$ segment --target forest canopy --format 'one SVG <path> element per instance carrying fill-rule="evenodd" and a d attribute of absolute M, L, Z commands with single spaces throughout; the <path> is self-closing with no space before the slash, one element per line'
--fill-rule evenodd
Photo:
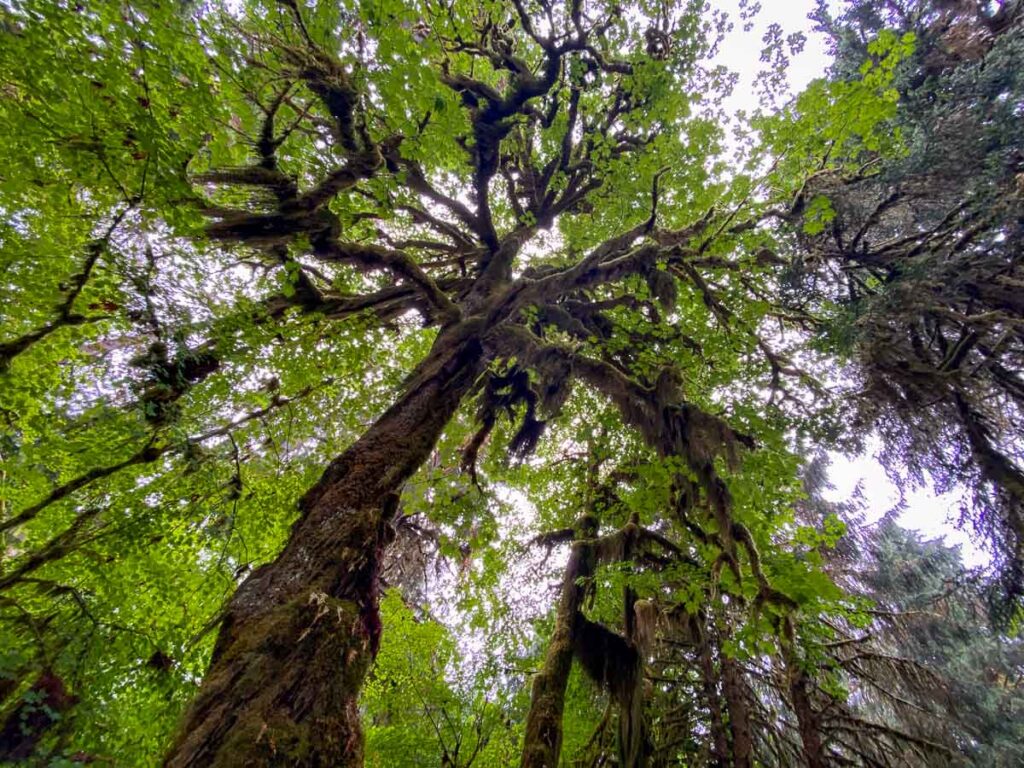
<path fill-rule="evenodd" d="M 735 18 L 706 0 L 399 0 L 155 2 L 7 0 L 0 10 L 0 573 L 0 763 L 48 766 L 585 766 L 1014 766 L 1024 761 L 1024 377 L 1024 4 L 1018 0 L 820 0 L 810 17 L 830 46 L 830 68 L 795 96 L 785 91 L 788 67 L 804 38 L 772 20 L 772 7 L 741 1 Z M 829 455 L 857 455 L 872 443 L 894 483 L 961 497 L 960 523 L 987 551 L 989 565 L 968 570 L 955 550 L 865 514 L 863 497 L 829 494 Z M 739 80 L 727 67 L 731 34 L 764 19 L 760 109 L 734 114 L 728 101 Z"/>

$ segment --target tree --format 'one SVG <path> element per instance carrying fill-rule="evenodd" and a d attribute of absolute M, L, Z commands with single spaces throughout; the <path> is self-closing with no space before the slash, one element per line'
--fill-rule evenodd
<path fill-rule="evenodd" d="M 835 216 L 816 188 L 822 179 L 862 179 L 866 153 L 887 162 L 901 155 L 887 122 L 898 117 L 892 87 L 914 45 L 912 35 L 878 34 L 857 77 L 817 83 L 782 113 L 759 116 L 737 167 L 726 167 L 718 101 L 730 78 L 706 62 L 725 29 L 698 3 L 512 3 L 256 3 L 225 7 L 20 4 L 3 12 L 4 111 L 14 137 L 4 144 L 4 289 L 19 299 L 2 341 L 5 560 L 0 580 L 6 647 L 3 757 L 154 760 L 187 701 L 165 765 L 362 765 L 364 753 L 359 696 L 381 647 L 383 580 L 407 581 L 401 557 L 426 539 L 459 568 L 463 585 L 489 596 L 528 546 L 507 534 L 527 513 L 509 494 L 528 499 L 542 543 L 574 540 L 551 637 L 523 631 L 523 644 L 544 661 L 528 707 L 514 697 L 498 706 L 487 687 L 524 680 L 492 671 L 477 688 L 452 684 L 443 633 L 392 597 L 385 618 L 423 652 L 407 658 L 430 681 L 417 693 L 448 765 L 508 761 L 509 711 L 525 720 L 524 765 L 555 765 L 562 743 L 578 754 L 615 752 L 624 767 L 699 758 L 751 765 L 758 717 L 772 718 L 749 673 L 760 657 L 785 676 L 803 753 L 811 764 L 824 757 L 809 680 L 834 623 L 862 621 L 862 609 L 826 578 L 817 549 L 840 531 L 795 525 L 799 444 L 836 433 L 842 413 L 801 365 L 819 361 L 808 340 L 827 291 L 794 308 L 784 255 Z M 384 653 L 365 704 L 373 728 L 406 721 L 407 702 L 386 688 L 402 674 L 393 653 Z M 586 740 L 562 721 L 562 713 L 606 697 L 612 704 Z M 695 711 L 688 740 L 655 704 L 673 698 Z M 669 682 L 648 691 L 655 668 Z M 404 725 L 410 744 L 430 738 Z M 580 686 L 580 667 L 599 687 Z"/>
<path fill-rule="evenodd" d="M 885 643 L 895 652 L 931 669 L 943 678 L 950 716 L 943 721 L 944 728 L 953 730 L 960 749 L 977 765 L 1012 765 L 1020 761 L 1020 718 L 1017 714 L 1024 702 L 1020 685 L 1021 653 L 1020 642 L 1001 635 L 987 620 L 984 592 L 963 568 L 957 551 L 934 541 L 923 541 L 884 518 L 868 538 L 874 567 L 864 574 L 864 581 L 883 613 Z"/>
<path fill-rule="evenodd" d="M 835 19 L 821 3 L 817 20 L 835 41 L 837 72 L 848 73 L 858 67 L 866 54 L 865 41 L 886 27 L 914 37 L 915 51 L 902 62 L 893 87 L 902 107 L 892 127 L 904 137 L 901 156 L 884 160 L 866 153 L 864 173 L 819 179 L 807 193 L 828 208 L 828 220 L 809 237 L 802 281 L 812 280 L 842 308 L 836 334 L 857 359 L 863 378 L 860 419 L 885 434 L 888 465 L 906 467 L 911 478 L 931 474 L 940 490 L 963 484 L 974 496 L 971 520 L 976 530 L 994 542 L 994 555 L 1003 561 L 1001 594 L 993 593 L 994 608 L 1010 616 L 1024 580 L 1024 487 L 1017 430 L 1022 392 L 1018 323 L 1020 274 L 1022 147 L 1019 113 L 1023 92 L 1019 66 L 1024 6 L 1013 1 L 991 4 L 967 2 L 850 2 Z"/>
<path fill-rule="evenodd" d="M 1016 711 L 1020 706 L 1020 638 L 1003 633 L 991 620 L 987 608 L 987 586 L 978 569 L 968 570 L 962 562 L 959 550 L 900 527 L 889 513 L 873 523 L 866 523 L 857 504 L 832 505 L 821 497 L 820 461 L 808 476 L 809 499 L 803 504 L 807 517 L 841 515 L 850 523 L 842 546 L 827 553 L 831 575 L 849 591 L 856 591 L 871 599 L 870 622 L 832 646 L 831 656 L 845 678 L 844 687 L 854 695 L 849 700 L 850 716 L 867 718 L 923 739 L 916 750 L 904 744 L 886 754 L 885 734 L 872 734 L 859 745 L 878 760 L 926 765 L 950 761 L 955 754 L 960 765 L 1011 765 L 1019 761 Z"/>

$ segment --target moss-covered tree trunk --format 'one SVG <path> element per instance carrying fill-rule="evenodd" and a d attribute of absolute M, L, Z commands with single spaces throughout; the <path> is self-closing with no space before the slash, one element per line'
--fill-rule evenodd
<path fill-rule="evenodd" d="M 530 707 L 527 715 L 524 744 L 521 762 L 522 768 L 558 768 L 563 734 L 562 722 L 566 689 L 573 662 L 575 636 L 587 587 L 581 581 L 591 578 L 596 567 L 596 555 L 594 541 L 597 531 L 597 521 L 586 515 L 577 525 L 577 540 L 573 542 L 571 553 L 565 569 L 554 631 L 548 646 L 543 667 L 533 680 Z"/>
<path fill-rule="evenodd" d="M 619 717 L 619 761 L 622 768 L 646 768 L 653 750 L 644 711 L 644 666 L 650 649 L 642 639 L 645 633 L 653 641 L 655 619 L 648 619 L 648 626 L 642 631 L 640 627 L 637 594 L 630 586 L 624 588 L 624 613 L 625 635 L 632 653 L 633 667 L 632 673 L 623 677 L 631 683 L 622 688 Z M 627 559 L 635 556 L 637 523 L 635 516 L 624 529 L 624 554 Z"/>
<path fill-rule="evenodd" d="M 317 484 L 300 500 L 301 516 L 278 559 L 254 571 L 229 602 L 206 676 L 165 762 L 169 768 L 287 766 L 338 768 L 362 765 L 363 745 L 356 698 L 377 650 L 381 630 L 378 610 L 379 566 L 402 485 L 425 460 L 481 369 L 481 347 L 468 329 L 457 327 L 442 333 L 403 396 L 354 444 L 330 464 Z"/>

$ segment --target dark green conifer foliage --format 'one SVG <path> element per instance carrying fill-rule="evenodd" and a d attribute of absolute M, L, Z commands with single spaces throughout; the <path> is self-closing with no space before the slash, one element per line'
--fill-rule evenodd
<path fill-rule="evenodd" d="M 904 481 L 930 478 L 941 491 L 961 484 L 974 496 L 964 521 L 989 540 L 1001 571 L 1000 587 L 991 593 L 992 608 L 1006 622 L 1024 591 L 1024 472 L 1021 467 L 1024 341 L 1019 330 L 1024 298 L 1021 254 L 1024 243 L 1024 75 L 1024 6 L 1018 0 L 990 3 L 949 0 L 853 0 L 833 18 L 824 2 L 816 13 L 820 25 L 833 39 L 836 76 L 852 77 L 870 52 L 870 39 L 885 31 L 914 38 L 914 52 L 900 64 L 892 88 L 900 107 L 890 125 L 903 147 L 895 156 L 863 151 L 861 171 L 848 177 L 822 177 L 807 189 L 807 204 L 819 203 L 828 214 L 819 226 L 804 229 L 806 254 L 794 277 L 804 297 L 828 288 L 840 311 L 833 324 L 834 343 L 845 346 L 863 376 L 858 411 L 863 424 L 878 429 L 885 438 L 884 463 Z"/>

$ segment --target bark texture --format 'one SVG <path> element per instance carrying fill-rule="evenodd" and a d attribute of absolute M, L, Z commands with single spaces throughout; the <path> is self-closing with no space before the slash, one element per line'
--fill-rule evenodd
<path fill-rule="evenodd" d="M 804 758 L 806 762 L 807 768 L 825 768 L 824 754 L 818 724 L 818 719 L 811 702 L 808 677 L 804 671 L 791 660 L 787 660 L 790 693 L 794 710 L 797 717 L 799 731 L 801 736 Z"/>
<path fill-rule="evenodd" d="M 737 660 L 721 655 L 721 669 L 723 689 L 729 715 L 729 727 L 732 737 L 732 765 L 736 768 L 750 768 L 753 764 L 753 746 L 748 705 L 742 673 Z"/>
<path fill-rule="evenodd" d="M 418 369 L 404 395 L 349 449 L 332 462 L 316 485 L 300 501 L 301 516 L 279 558 L 251 574 L 229 602 L 207 674 L 164 765 L 170 767 L 299 766 L 305 768 L 338 768 L 362 765 L 363 742 L 356 699 L 378 648 L 381 627 L 378 609 L 380 560 L 391 537 L 391 521 L 402 485 L 428 457 L 442 431 L 480 371 L 480 347 L 464 326 L 441 333 L 430 355 Z"/>

